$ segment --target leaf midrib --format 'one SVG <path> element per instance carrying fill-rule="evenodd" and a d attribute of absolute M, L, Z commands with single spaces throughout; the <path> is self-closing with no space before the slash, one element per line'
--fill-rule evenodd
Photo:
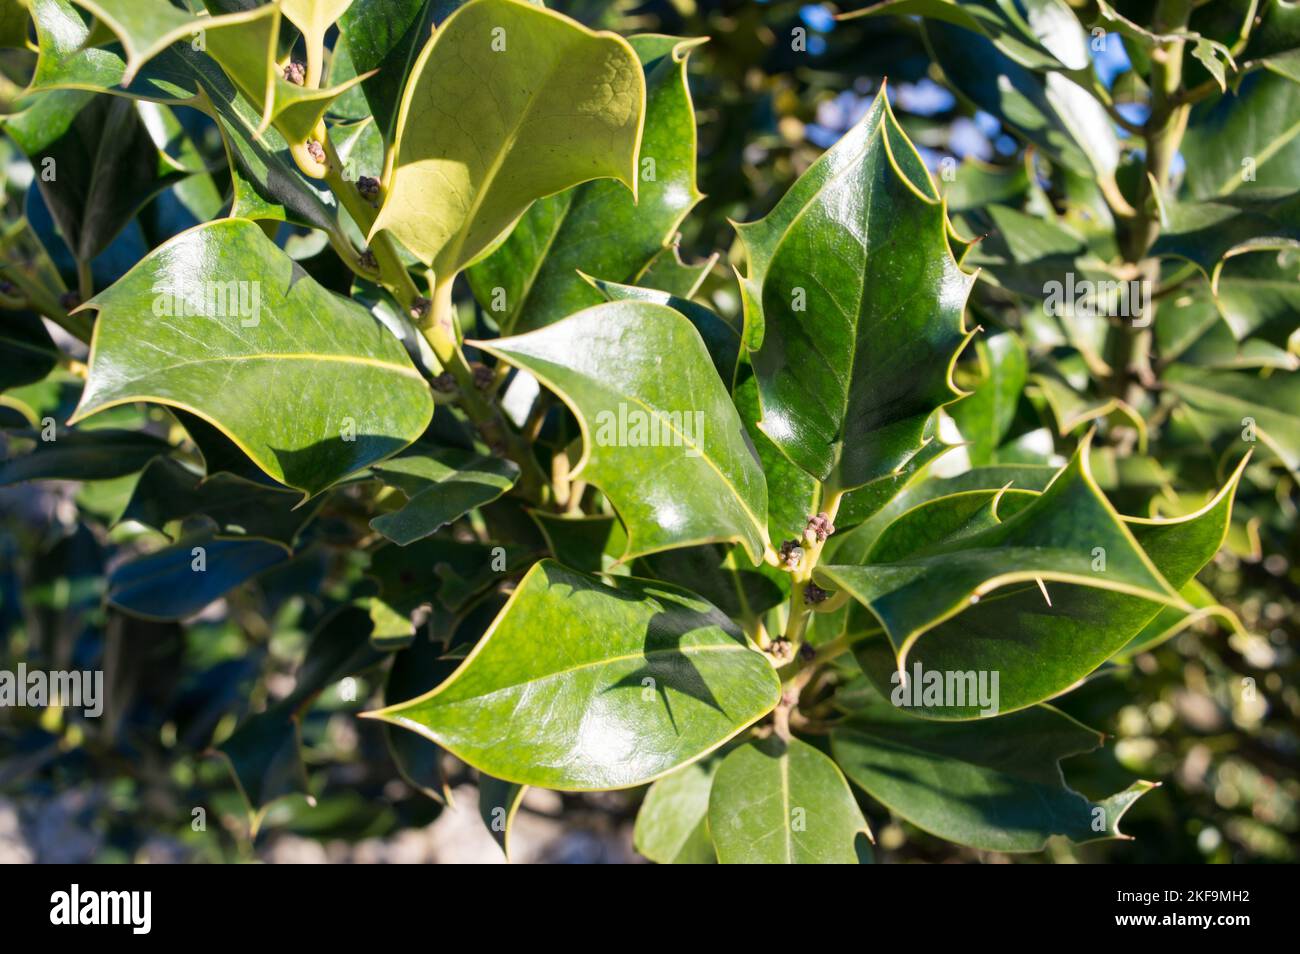
<path fill-rule="evenodd" d="M 720 645 L 666 648 L 614 656 L 586 662 L 547 673 L 539 677 L 496 687 L 487 692 L 464 696 L 444 704 L 451 705 L 478 699 L 485 699 L 510 690 L 547 682 L 576 672 L 630 661 L 647 660 L 653 657 L 665 655 L 696 655 L 709 652 L 752 652 L 747 647 L 738 643 L 718 644 Z M 431 705 L 439 705 L 437 695 L 428 699 Z M 448 682 L 448 688 L 455 684 Z"/>
<path fill-rule="evenodd" d="M 359 356 L 301 353 L 259 353 L 253 354 L 190 359 L 183 360 L 152 371 L 145 375 L 131 378 L 116 384 L 113 389 L 119 392 L 145 381 L 150 380 L 157 375 L 185 367 L 207 364 L 232 363 L 261 360 L 318 362 L 371 366 L 399 373 L 417 380 L 422 380 L 419 372 L 412 368 L 374 358 Z"/>

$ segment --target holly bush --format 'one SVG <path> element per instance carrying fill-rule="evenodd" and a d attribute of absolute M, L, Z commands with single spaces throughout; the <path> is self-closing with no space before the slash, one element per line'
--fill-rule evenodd
<path fill-rule="evenodd" d="M 737 9 L 717 64 L 748 30 L 787 59 L 865 24 L 900 44 L 956 110 L 996 129 L 997 161 L 956 161 L 888 83 L 851 90 L 853 121 L 826 130 L 816 159 L 772 149 L 766 174 L 715 114 L 707 144 L 725 202 L 701 195 L 695 83 L 738 112 L 748 86 L 691 74 L 706 37 L 599 29 L 523 0 L 190 0 L 4 0 L 3 410 L 2 486 L 49 480 L 58 492 L 7 548 L 6 655 L 42 667 L 97 666 L 110 675 L 104 715 L 18 711 L 17 737 L 42 767 L 59 752 L 132 760 L 136 774 L 196 792 L 255 834 L 290 800 L 299 831 L 331 824 L 330 799 L 393 801 L 409 824 L 437 814 L 454 775 L 477 773 L 483 819 L 502 846 L 527 787 L 579 792 L 647 787 L 635 821 L 636 850 L 657 862 L 849 862 L 872 859 L 870 816 L 891 817 L 950 842 L 993 853 L 1120 838 L 1120 816 L 1159 781 L 1106 770 L 1069 785 L 1061 765 L 1104 744 L 1085 716 L 1096 691 L 1190 627 L 1252 637 L 1206 582 L 1218 553 L 1253 562 L 1293 541 L 1300 444 L 1297 295 L 1300 33 L 1291 2 L 888 0 L 812 29 L 761 7 Z M 319 714 L 383 747 L 344 745 Z"/>

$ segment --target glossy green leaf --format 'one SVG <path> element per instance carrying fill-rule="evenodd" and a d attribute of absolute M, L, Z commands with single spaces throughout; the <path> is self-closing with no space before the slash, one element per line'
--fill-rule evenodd
<path fill-rule="evenodd" d="M 681 586 L 703 597 L 734 619 L 753 619 L 781 603 L 787 595 L 788 587 L 784 590 L 772 577 L 785 581 L 780 573 L 765 566 L 753 569 L 745 565 L 743 555 L 738 549 L 714 545 L 666 551 L 642 557 L 635 563 L 635 573 Z"/>
<path fill-rule="evenodd" d="M 165 54 L 144 68 L 130 81 L 125 81 L 126 69 L 125 55 L 118 47 L 107 48 L 90 43 L 90 29 L 70 0 L 29 0 L 37 37 L 38 59 L 28 88 L 29 96 L 24 97 L 25 112 L 43 116 L 51 121 L 45 132 L 52 142 L 68 125 L 54 104 L 78 108 L 90 99 L 88 92 L 111 91 L 125 95 L 147 97 L 162 101 L 189 101 L 197 90 L 191 79 L 176 73 L 174 60 Z"/>
<path fill-rule="evenodd" d="M 746 333 L 763 413 L 759 427 L 798 467 L 839 489 L 851 489 L 895 471 L 920 449 L 927 418 L 958 395 L 950 381 L 951 367 L 966 338 L 961 315 L 974 278 L 960 271 L 947 246 L 945 213 L 926 171 L 894 118 L 882 93 L 862 120 L 806 172 L 764 220 L 737 227 L 749 261 L 744 287 Z"/>
<path fill-rule="evenodd" d="M 164 0 L 73 0 L 76 4 L 92 14 L 98 24 L 108 29 L 120 41 L 125 57 L 125 73 L 122 80 L 128 83 L 145 63 L 179 40 L 192 41 L 201 33 L 205 44 L 209 37 L 238 24 L 237 33 L 241 43 L 247 44 L 255 34 L 260 42 L 264 31 L 250 25 L 277 18 L 274 11 L 263 10 L 219 17 L 200 17 Z M 266 50 L 264 55 L 269 65 L 271 51 Z M 269 68 L 263 63 L 262 74 Z"/>
<path fill-rule="evenodd" d="M 1125 526 L 1161 575 L 1180 591 L 1180 606 L 1167 606 L 1143 597 L 1079 584 L 1045 583 L 1046 596 L 1036 583 L 1000 590 L 925 633 L 911 648 L 903 671 L 914 677 L 918 666 L 923 673 L 997 673 L 996 699 L 983 703 L 974 698 L 944 698 L 933 704 L 923 696 L 909 698 L 909 714 L 936 719 L 978 719 L 991 708 L 1006 714 L 1063 694 L 1117 652 L 1154 619 L 1169 614 L 1184 618 L 1191 607 L 1183 597 L 1194 577 L 1218 552 L 1229 528 L 1234 496 L 1242 467 L 1206 505 L 1175 520 L 1124 519 Z M 882 693 L 892 693 L 899 685 L 899 662 L 891 644 L 884 637 L 870 637 L 853 647 L 860 666 Z M 1108 565 L 1111 552 L 1092 550 L 1093 566 Z M 931 503 L 946 509 L 945 502 L 969 495 L 936 498 Z M 941 525 L 931 518 L 930 531 Z M 925 513 L 919 506 L 909 514 Z"/>
<path fill-rule="evenodd" d="M 621 788 L 646 783 L 708 753 L 775 706 L 780 687 L 768 658 L 747 647 L 734 625 L 713 606 L 684 590 L 650 581 L 616 577 L 612 585 L 545 560 L 529 571 L 483 639 L 450 678 L 425 695 L 372 714 L 422 734 L 472 765 L 503 780 L 565 790 Z"/>
<path fill-rule="evenodd" d="M 744 424 L 747 436 L 757 452 L 767 486 L 781 491 L 768 493 L 767 525 L 770 539 L 777 542 L 800 537 L 819 501 L 819 486 L 816 480 L 793 463 L 759 427 L 763 412 L 760 401 L 758 382 L 754 374 L 748 353 L 742 350 L 736 372 L 736 382 L 733 388 L 733 402 Z"/>
<path fill-rule="evenodd" d="M 626 285 L 600 280 L 591 281 L 607 301 L 647 301 L 665 305 L 682 314 L 692 323 L 702 338 L 720 378 L 725 382 L 732 382 L 736 376 L 741 344 L 741 332 L 708 307 L 657 289 Z"/>
<path fill-rule="evenodd" d="M 634 831 L 634 846 L 640 854 L 659 864 L 716 864 L 717 858 L 708 827 L 708 810 L 711 787 L 719 762 L 716 757 L 684 767 L 655 782 L 648 791 L 637 815 Z"/>
<path fill-rule="evenodd" d="M 1167 224 L 1150 251 L 1154 256 L 1183 258 L 1196 265 L 1215 283 L 1227 257 L 1250 251 L 1300 246 L 1300 193 L 1277 194 L 1248 192 L 1211 201 L 1177 203 L 1167 210 Z"/>
<path fill-rule="evenodd" d="M 568 567 L 590 573 L 613 572 L 615 564 L 627 548 L 627 536 L 617 517 L 610 515 L 588 515 L 569 517 L 538 511 L 530 511 L 530 515 L 537 524 L 552 555 Z"/>
<path fill-rule="evenodd" d="M 375 466 L 376 470 L 385 482 L 397 487 L 406 495 L 407 501 L 401 508 L 374 518 L 371 526 L 399 545 L 405 545 L 430 535 L 443 526 L 500 496 L 511 488 L 518 476 L 518 467 L 510 461 L 446 448 L 436 452 L 405 455 Z"/>
<path fill-rule="evenodd" d="M 715 774 L 709 798 L 708 818 L 719 861 L 725 864 L 857 864 L 856 842 L 869 828 L 842 773 L 828 756 L 798 739 L 785 742 L 775 735 L 734 749 L 722 761 Z"/>
<path fill-rule="evenodd" d="M 215 424 L 270 476 L 310 496 L 357 470 L 395 453 L 422 433 L 433 412 L 429 389 L 399 343 L 363 307 L 329 293 L 306 275 L 251 222 L 230 218 L 188 231 L 153 252 L 125 277 L 88 303 L 100 311 L 90 357 L 90 376 L 74 420 L 126 402 L 143 400 L 179 407 Z"/>
<path fill-rule="evenodd" d="M 1010 852 L 1039 851 L 1053 834 L 1079 842 L 1121 837 L 1118 826 L 1125 811 L 1155 784 L 1143 781 L 1097 803 L 1067 787 L 1059 763 L 1064 758 L 1097 749 L 1104 737 L 1047 705 L 979 723 L 941 724 L 917 721 L 879 698 L 871 708 L 831 733 L 834 758 L 853 782 L 900 817 L 941 838 L 985 850 Z"/>
<path fill-rule="evenodd" d="M 996 450 L 1009 430 L 1027 377 L 1028 357 L 1024 344 L 1014 332 L 1005 332 L 976 342 L 981 378 L 973 388 L 972 393 L 948 409 L 967 443 L 967 452 L 972 466 L 983 466 L 993 463 Z"/>
<path fill-rule="evenodd" d="M 525 335 L 474 344 L 531 373 L 565 401 L 578 418 L 583 433 L 584 455 L 572 472 L 605 492 L 627 528 L 629 541 L 625 558 L 669 548 L 723 540 L 742 542 L 754 563 L 760 562 L 766 541 L 767 494 L 762 472 L 746 442 L 741 422 L 696 330 L 681 314 L 665 306 L 641 302 L 613 302 L 589 308 L 559 323 Z"/>
<path fill-rule="evenodd" d="M 371 233 L 385 228 L 446 280 L 484 253 L 534 200 L 595 178 L 617 178 L 636 192 L 635 162 L 646 107 L 643 72 L 630 45 L 613 34 L 592 32 L 563 16 L 514 0 L 473 0 L 447 18 L 421 52 L 404 94 L 398 120 L 395 163 L 386 201 Z M 471 114 L 476 120 L 469 124 L 457 120 Z"/>
<path fill-rule="evenodd" d="M 1178 593 L 1156 568 L 1095 483 L 1087 465 L 1088 439 L 1073 459 L 1042 495 L 1002 520 L 999 495 L 970 515 L 970 525 L 935 541 L 922 539 L 914 552 L 895 560 L 862 566 L 832 565 L 817 569 L 817 579 L 827 588 L 842 589 L 868 607 L 884 626 L 901 667 L 905 665 L 910 648 L 922 634 L 1004 585 L 1041 580 L 1053 580 L 1124 593 L 1160 603 L 1179 604 Z M 1104 564 L 1098 564 L 1094 550 L 1100 546 L 1106 553 Z"/>
<path fill-rule="evenodd" d="M 1239 342 L 1251 338 L 1264 341 L 1300 355 L 1300 323 L 1295 319 L 1300 312 L 1300 252 L 1295 249 L 1270 250 L 1235 256 L 1221 265 L 1215 290 L 1215 298 L 1226 324 Z"/>
<path fill-rule="evenodd" d="M 701 197 L 695 182 L 696 148 L 695 117 L 687 81 L 687 55 L 699 42 L 659 36 L 639 36 L 629 40 L 645 71 L 646 99 L 645 124 L 638 162 L 639 181 L 635 196 L 616 180 L 598 180 L 536 202 L 520 219 L 504 243 L 467 273 L 475 294 L 506 334 L 538 329 L 603 300 L 600 291 L 584 280 L 580 273 L 616 283 L 639 284 L 639 276 L 674 237 L 683 219 Z"/>

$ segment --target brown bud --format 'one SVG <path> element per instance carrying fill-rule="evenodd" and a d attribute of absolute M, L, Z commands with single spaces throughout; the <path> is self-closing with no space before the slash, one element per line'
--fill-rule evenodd
<path fill-rule="evenodd" d="M 433 389 L 442 393 L 451 393 L 455 391 L 457 387 L 455 377 L 449 372 L 443 372 L 433 378 L 432 383 Z"/>
<path fill-rule="evenodd" d="M 380 191 L 380 183 L 377 178 L 368 176 L 360 176 L 356 182 L 356 187 L 359 194 L 365 199 L 372 202 L 378 198 Z"/>
<path fill-rule="evenodd" d="M 495 383 L 496 375 L 493 369 L 481 363 L 475 362 L 471 365 L 475 386 L 481 390 L 487 390 Z"/>
<path fill-rule="evenodd" d="M 823 512 L 809 518 L 805 532 L 805 538 L 810 542 L 822 543 L 836 531 L 828 514 Z"/>
<path fill-rule="evenodd" d="M 306 148 L 308 153 L 312 159 L 321 164 L 326 164 L 326 154 L 322 144 L 318 141 L 313 139 L 307 141 Z"/>
<path fill-rule="evenodd" d="M 830 593 L 811 582 L 806 584 L 804 592 L 804 601 L 806 605 L 815 605 L 825 601 L 828 597 Z"/>
<path fill-rule="evenodd" d="M 284 79 L 288 82 L 297 86 L 301 86 L 305 85 L 305 64 L 299 61 L 292 61 L 284 67 L 283 71 Z"/>
<path fill-rule="evenodd" d="M 371 250 L 367 249 L 360 254 L 359 261 L 362 268 L 373 271 L 378 270 L 378 264 L 376 256 Z"/>
<path fill-rule="evenodd" d="M 797 569 L 803 557 L 803 550 L 797 540 L 791 539 L 782 542 L 779 551 L 779 555 L 782 567 L 789 570 Z"/>
<path fill-rule="evenodd" d="M 413 302 L 409 312 L 411 318 L 418 322 L 423 321 L 429 313 L 431 302 L 428 298 L 421 296 L 417 296 Z"/>
<path fill-rule="evenodd" d="M 794 656 L 794 648 L 791 642 L 783 637 L 781 637 L 771 642 L 767 651 L 778 664 L 783 664 L 792 660 Z"/>

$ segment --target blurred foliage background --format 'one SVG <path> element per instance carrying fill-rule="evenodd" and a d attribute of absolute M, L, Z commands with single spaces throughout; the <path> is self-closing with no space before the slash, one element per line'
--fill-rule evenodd
<path fill-rule="evenodd" d="M 106 575 L 140 544 L 140 526 L 115 523 L 138 475 L 109 481 L 31 484 L 0 489 L 0 668 L 104 669 L 108 706 L 99 720 L 53 710 L 0 710 L 0 861 L 488 860 L 501 858 L 473 810 L 472 772 L 451 766 L 455 808 L 445 808 L 398 774 L 382 726 L 353 718 L 375 695 L 382 673 L 333 682 L 328 660 L 304 660 L 309 635 L 363 579 L 363 569 L 336 541 L 348 539 L 346 499 L 316 520 L 301 555 L 182 624 L 135 619 L 103 605 Z M 1062 706 L 1111 737 L 1103 749 L 1065 764 L 1070 782 L 1090 796 L 1121 788 L 1132 774 L 1163 783 L 1124 819 L 1133 841 L 1053 847 L 1038 856 L 991 856 L 941 842 L 868 804 L 880 862 L 1295 862 L 1300 821 L 1298 663 L 1300 577 L 1295 485 L 1287 482 L 1244 497 L 1237 535 L 1202 579 L 1240 617 L 1249 635 L 1232 635 L 1208 620 L 1122 665 L 1106 666 Z M 834 13 L 857 6 L 747 0 L 559 1 L 552 5 L 586 23 L 616 30 L 710 37 L 689 61 L 700 136 L 699 184 L 706 197 L 683 225 L 683 258 L 722 256 L 704 291 L 718 310 L 734 315 L 739 305 L 728 263 L 738 260 L 729 223 L 761 217 L 812 161 L 861 115 L 886 78 L 894 110 L 934 171 L 947 160 L 1011 177 L 1027 162 L 1023 147 L 990 116 L 964 106 L 940 84 L 914 23 L 898 17 L 835 21 Z M 630 831 L 642 790 L 594 795 L 530 794 L 517 820 L 515 854 L 523 861 L 635 861 Z M 226 185 L 216 172 L 207 198 L 164 191 L 94 264 L 108 281 L 172 234 L 217 211 Z M 71 284 L 76 274 L 19 156 L 2 154 L 6 204 L 25 212 Z M 236 728 L 306 685 L 320 691 L 296 727 L 289 720 L 265 721 L 257 738 L 229 745 Z M 1017 326 L 1016 310 L 980 285 L 977 318 L 989 330 Z M 0 63 L 0 101 L 21 91 L 30 61 L 11 49 Z M 216 160 L 222 145 L 209 120 L 192 110 L 179 110 L 193 140 Z M 1119 42 L 1098 56 L 1097 72 L 1118 90 L 1129 65 Z M 1175 488 L 1157 483 L 1122 501 L 1135 514 Z M 328 248 L 314 258 L 309 248 L 302 264 L 319 277 L 333 272 Z M 273 799 L 253 832 L 247 800 Z M 41 396 L 66 417 L 74 392 Z M 173 425 L 164 411 L 148 412 L 160 434 Z M 10 399 L 0 411 L 21 425 L 21 409 Z M 1062 184 L 1047 181 L 1043 192 L 1055 202 Z"/>

